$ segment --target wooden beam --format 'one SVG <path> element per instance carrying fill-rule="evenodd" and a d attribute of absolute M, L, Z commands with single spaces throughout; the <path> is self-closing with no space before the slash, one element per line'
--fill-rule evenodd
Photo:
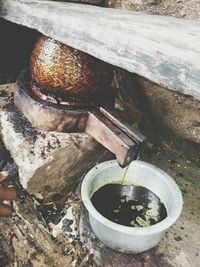
<path fill-rule="evenodd" d="M 29 0 L 1 0 L 1 5 L 0 16 L 5 19 L 37 30 L 44 34 L 64 43 L 88 53 L 109 63 L 138 74 L 168 88 L 200 99 L 200 22 L 170 17 L 146 14 L 135 12 L 77 4 L 40 0 L 31 1 Z"/>

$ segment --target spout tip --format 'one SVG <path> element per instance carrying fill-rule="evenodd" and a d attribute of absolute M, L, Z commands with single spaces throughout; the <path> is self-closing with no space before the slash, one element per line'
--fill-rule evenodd
<path fill-rule="evenodd" d="M 140 144 L 135 144 L 134 146 L 130 147 L 126 154 L 122 156 L 120 155 L 116 155 L 117 160 L 119 165 L 120 165 L 120 167 L 124 168 L 128 166 L 131 162 L 138 159 L 143 149 L 144 143 L 144 141 L 147 139 L 145 138 L 144 137 L 143 142 L 138 143 Z"/>

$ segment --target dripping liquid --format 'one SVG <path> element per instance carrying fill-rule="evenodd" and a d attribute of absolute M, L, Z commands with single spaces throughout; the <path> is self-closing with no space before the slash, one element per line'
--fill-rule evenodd
<path fill-rule="evenodd" d="M 123 185 L 126 177 L 126 175 L 130 166 L 129 164 L 125 169 L 123 176 L 122 175 L 121 185 Z"/>

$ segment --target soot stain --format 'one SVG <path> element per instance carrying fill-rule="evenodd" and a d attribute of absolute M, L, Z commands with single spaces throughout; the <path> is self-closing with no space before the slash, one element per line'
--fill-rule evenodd
<path fill-rule="evenodd" d="M 7 92 L 9 91 L 4 90 L 0 90 L 0 97 L 6 98 L 10 98 L 11 97 L 11 93 Z"/>
<path fill-rule="evenodd" d="M 39 131 L 34 128 L 33 127 L 31 124 L 22 114 L 17 108 L 14 104 L 14 103 L 12 100 L 6 107 L 7 110 L 9 114 L 8 119 L 12 124 L 15 132 L 18 133 L 20 133 L 25 137 L 34 142 L 36 141 L 39 133 Z"/>
<path fill-rule="evenodd" d="M 51 222 L 55 224 L 58 224 L 62 218 L 63 216 L 63 205 L 62 205 L 59 203 L 54 203 L 46 204 L 41 201 L 40 202 L 40 206 L 38 206 L 38 210 L 42 215 L 46 222 L 46 223 L 50 223 Z"/>

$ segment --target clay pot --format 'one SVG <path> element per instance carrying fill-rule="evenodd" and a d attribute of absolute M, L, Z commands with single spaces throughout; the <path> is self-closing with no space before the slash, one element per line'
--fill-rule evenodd
<path fill-rule="evenodd" d="M 62 92 L 72 97 L 85 98 L 104 93 L 109 89 L 113 76 L 113 71 L 112 66 L 104 62 L 85 53 L 63 44 L 50 38 L 45 36 L 41 36 L 36 43 L 30 59 L 30 70 L 33 81 L 42 88 L 50 92 Z"/>

